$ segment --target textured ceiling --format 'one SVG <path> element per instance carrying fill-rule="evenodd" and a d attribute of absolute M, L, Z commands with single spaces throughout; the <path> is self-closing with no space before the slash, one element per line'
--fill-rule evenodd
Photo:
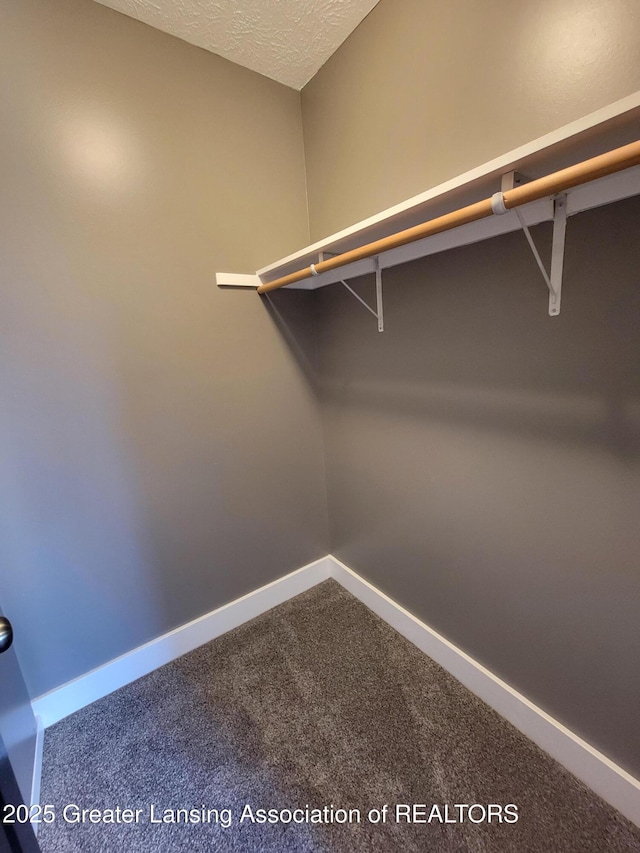
<path fill-rule="evenodd" d="M 102 4 L 269 77 L 298 90 L 308 82 L 376 4 L 379 0 L 96 0 Z"/>

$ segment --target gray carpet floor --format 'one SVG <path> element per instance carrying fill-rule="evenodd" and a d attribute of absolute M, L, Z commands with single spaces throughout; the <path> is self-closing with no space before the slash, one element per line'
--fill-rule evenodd
<path fill-rule="evenodd" d="M 40 829 L 43 853 L 84 853 L 197 851 L 350 851 L 419 851 L 488 853 L 640 851 L 640 832 L 434 663 L 331 580 L 63 720 L 46 732 L 41 803 L 55 804 L 57 821 Z M 252 823 L 247 810 L 307 807 L 352 809 L 352 823 Z M 85 809 L 140 809 L 138 824 L 75 823 L 75 809 L 62 813 L 69 803 Z M 209 823 L 150 823 L 151 803 L 155 820 L 178 815 L 176 809 L 210 808 Z M 495 808 L 491 822 L 478 822 L 488 806 L 517 805 L 517 823 L 500 822 Z M 396 822 L 396 804 L 425 805 L 416 815 L 429 823 Z M 388 803 L 387 821 L 377 823 L 375 810 Z M 455 804 L 478 806 L 470 811 L 454 809 Z"/>

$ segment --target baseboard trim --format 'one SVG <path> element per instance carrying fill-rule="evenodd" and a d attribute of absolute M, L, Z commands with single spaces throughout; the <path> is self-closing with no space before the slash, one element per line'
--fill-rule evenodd
<path fill-rule="evenodd" d="M 35 717 L 36 727 L 36 738 L 34 762 L 32 784 L 30 802 L 31 805 L 38 805 L 40 801 L 40 795 L 42 772 L 42 768 L 44 741 L 44 727 L 42 719 L 39 715 Z M 37 836 L 39 823 L 32 824 L 34 832 Z"/>
<path fill-rule="evenodd" d="M 106 695 L 324 581 L 331 577 L 408 640 L 438 663 L 476 695 L 631 821 L 640 827 L 640 782 L 464 652 L 333 556 L 328 555 L 137 648 L 35 699 L 32 703 L 39 726 L 39 750 L 37 762 L 41 762 L 43 730 L 69 715 Z M 40 769 L 36 766 L 31 802 L 38 802 Z"/>
<path fill-rule="evenodd" d="M 86 706 L 263 613 L 329 578 L 333 562 L 328 557 L 324 557 L 284 576 L 215 610 L 169 632 L 33 700 L 32 705 L 35 715 L 41 717 L 44 729 Z"/>
<path fill-rule="evenodd" d="M 475 660 L 417 618 L 392 599 L 335 558 L 331 557 L 333 578 L 377 615 L 441 666 L 596 793 L 635 824 L 640 826 L 640 782 L 592 746 L 556 720 Z"/>

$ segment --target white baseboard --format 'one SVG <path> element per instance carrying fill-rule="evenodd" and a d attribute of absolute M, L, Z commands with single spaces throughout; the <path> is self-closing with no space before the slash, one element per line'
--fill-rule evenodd
<path fill-rule="evenodd" d="M 469 656 L 330 554 L 154 640 L 34 700 L 34 712 L 45 728 L 102 697 L 328 579 L 332 578 L 407 639 L 428 655 L 492 708 L 631 821 L 640 827 L 640 782 Z M 38 771 L 33 793 L 38 793 L 40 775 Z"/>
<path fill-rule="evenodd" d="M 36 739 L 34 763 L 30 804 L 32 805 L 38 805 L 40 801 L 40 795 L 44 741 L 44 727 L 42 719 L 39 715 L 35 717 L 36 725 Z M 32 827 L 37 836 L 39 824 L 33 822 Z"/>
<path fill-rule="evenodd" d="M 333 561 L 326 557 L 307 565 L 145 644 L 33 700 L 32 704 L 35 715 L 41 717 L 44 727 L 48 727 L 82 708 L 248 621 L 329 578 Z"/>
<path fill-rule="evenodd" d="M 439 664 L 516 728 L 550 755 L 603 799 L 640 827 L 640 782 L 601 753 L 507 684 L 338 560 L 332 557 L 332 577 L 347 590 L 398 632 Z"/>

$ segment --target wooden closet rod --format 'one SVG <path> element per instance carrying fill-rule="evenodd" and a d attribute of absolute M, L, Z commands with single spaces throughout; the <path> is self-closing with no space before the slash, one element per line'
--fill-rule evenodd
<path fill-rule="evenodd" d="M 492 197 L 478 202 L 346 252 L 259 286 L 258 293 L 265 293 L 362 259 L 374 256 L 391 249 L 490 216 L 494 211 Z M 502 195 L 503 206 L 508 210 L 569 189 L 596 179 L 640 164 L 640 141 L 637 141 L 506 191 Z"/>

